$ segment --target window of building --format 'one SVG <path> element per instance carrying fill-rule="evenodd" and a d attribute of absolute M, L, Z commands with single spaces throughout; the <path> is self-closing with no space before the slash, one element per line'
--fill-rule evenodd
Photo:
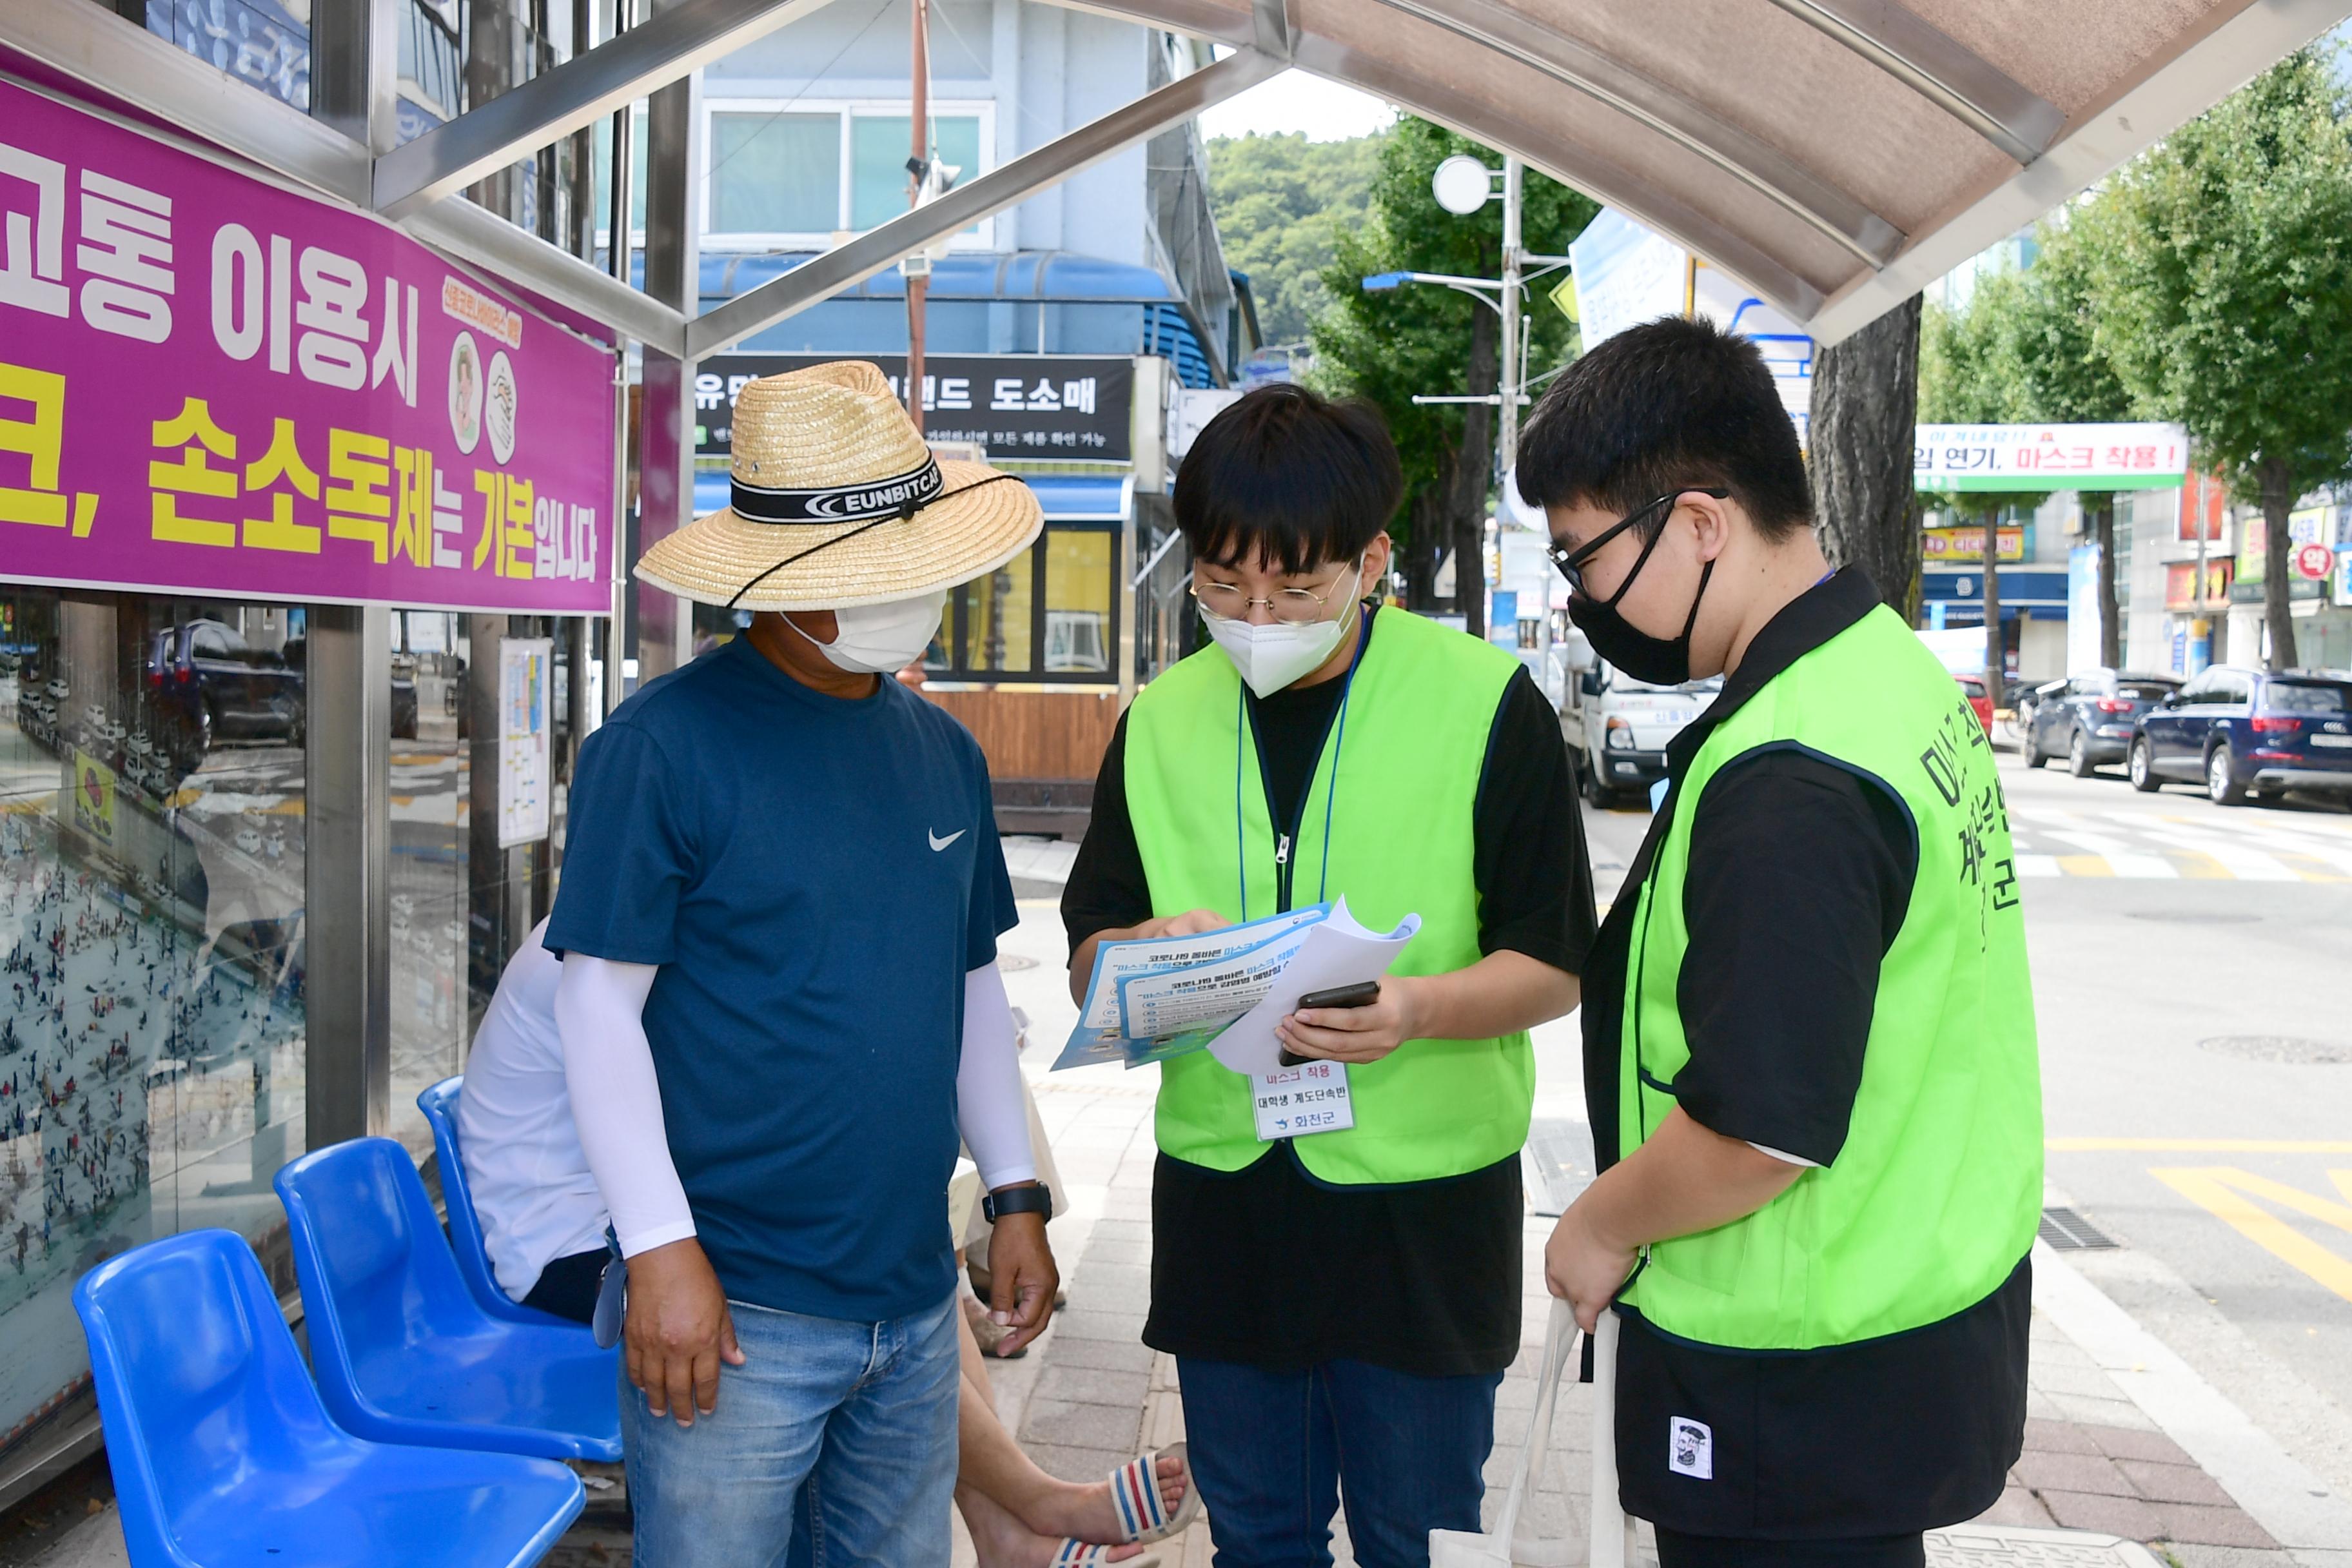
<path fill-rule="evenodd" d="M 1012 679 L 1100 684 L 1113 680 L 1118 634 L 1117 609 L 1118 524 L 1110 522 L 1051 523 L 1032 550 L 993 573 L 954 590 L 940 634 L 923 661 L 929 674 L 944 680 Z"/>
<path fill-rule="evenodd" d="M 840 115 L 715 112 L 710 116 L 710 227 L 718 232 L 826 232 L 837 226 L 841 202 Z"/>
<path fill-rule="evenodd" d="M 838 231 L 868 229 L 907 210 L 911 126 L 904 105 L 735 99 L 708 102 L 704 233 L 711 240 L 823 246 Z M 991 145 L 993 105 L 948 102 L 935 105 L 929 122 L 939 159 L 956 167 L 960 184 L 984 172 L 983 149 Z M 963 230 L 957 242 L 983 247 L 992 242 L 992 219 Z"/>

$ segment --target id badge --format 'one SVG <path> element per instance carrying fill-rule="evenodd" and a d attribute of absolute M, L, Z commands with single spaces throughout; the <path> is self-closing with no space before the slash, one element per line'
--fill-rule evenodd
<path fill-rule="evenodd" d="M 1294 1137 L 1348 1129 L 1353 1127 L 1352 1105 L 1345 1063 L 1314 1059 L 1297 1067 L 1253 1076 L 1253 1102 L 1258 1140 L 1268 1142 Z"/>

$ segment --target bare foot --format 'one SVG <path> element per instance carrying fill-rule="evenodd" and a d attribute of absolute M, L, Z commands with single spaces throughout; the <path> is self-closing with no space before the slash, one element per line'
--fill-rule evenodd
<path fill-rule="evenodd" d="M 1089 1542 L 1109 1542 L 1119 1539 L 1125 1531 L 1108 1479 L 1088 1484 L 1059 1483 L 1024 1517 L 1031 1527 Z M 1181 1459 L 1163 1453 L 1157 1461 L 1156 1471 L 1164 1512 L 1171 1517 L 1183 1501 L 1188 1483 Z"/>
<path fill-rule="evenodd" d="M 972 1488 L 958 1487 L 955 1497 L 974 1545 L 979 1568 L 1048 1568 L 1066 1532 L 1046 1535 L 1033 1531 L 1000 1505 Z M 1140 1554 L 1146 1548 L 1132 1544 L 1112 1548 L 1105 1556 L 1108 1562 L 1118 1563 Z"/>

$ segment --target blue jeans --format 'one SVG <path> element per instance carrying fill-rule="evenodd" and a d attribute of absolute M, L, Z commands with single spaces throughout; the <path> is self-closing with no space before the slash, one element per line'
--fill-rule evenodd
<path fill-rule="evenodd" d="M 1180 1356 L 1178 1362 L 1190 1463 L 1211 1523 L 1216 1568 L 1331 1568 L 1329 1525 L 1344 1492 L 1348 1527 L 1356 1562 L 1364 1568 L 1426 1568 L 1431 1529 L 1477 1531 L 1500 1374 L 1420 1377 L 1352 1361 L 1328 1361 L 1302 1371 L 1276 1371 L 1238 1363 Z"/>
<path fill-rule="evenodd" d="M 832 1320 L 730 1302 L 744 1366 L 722 1367 L 716 1411 L 688 1428 L 649 1415 L 644 1395 L 624 1381 L 621 1392 L 628 1485 L 635 1517 L 634 1560 L 642 1568 L 782 1568 L 800 1513 L 804 1540 L 801 1562 L 814 1568 L 945 1568 L 950 1557 L 951 1497 L 957 1471 L 959 1358 L 953 1295 L 931 1310 L 878 1323 Z"/>

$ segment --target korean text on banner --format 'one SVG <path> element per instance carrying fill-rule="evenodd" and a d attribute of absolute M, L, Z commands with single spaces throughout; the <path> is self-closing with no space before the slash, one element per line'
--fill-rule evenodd
<path fill-rule="evenodd" d="M 34 91 L 0 81 L 0 572 L 22 580 L 562 615 L 606 610 L 612 570 L 613 354 L 528 310 L 379 220 L 278 188 Z"/>

